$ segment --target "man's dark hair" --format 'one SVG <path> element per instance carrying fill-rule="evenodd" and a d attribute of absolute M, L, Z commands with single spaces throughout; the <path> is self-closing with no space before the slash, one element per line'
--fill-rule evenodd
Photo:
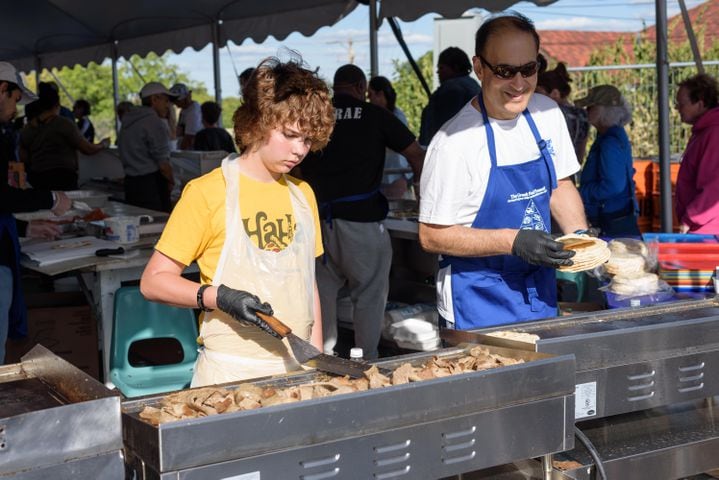
<path fill-rule="evenodd" d="M 5 80 L 0 80 L 0 84 L 5 83 L 7 86 L 6 94 L 9 98 L 15 90 L 21 90 L 18 84 Z"/>
<path fill-rule="evenodd" d="M 719 103 L 718 95 L 719 89 L 716 79 L 705 73 L 701 73 L 686 79 L 679 83 L 679 88 L 685 88 L 692 103 L 696 103 L 701 100 L 707 109 L 715 108 Z"/>
<path fill-rule="evenodd" d="M 493 35 L 497 34 L 506 29 L 513 29 L 528 33 L 534 38 L 537 51 L 539 50 L 540 40 L 537 32 L 532 21 L 527 17 L 515 11 L 509 11 L 491 17 L 484 22 L 479 28 L 476 34 L 475 41 L 475 55 L 482 55 L 489 39 Z"/>
<path fill-rule="evenodd" d="M 78 108 L 80 109 L 83 116 L 87 116 L 91 114 L 91 108 L 90 104 L 87 100 L 83 99 L 80 99 L 75 102 L 74 107 L 74 108 Z"/>
<path fill-rule="evenodd" d="M 347 64 L 338 68 L 334 75 L 333 84 L 335 88 L 355 85 L 362 82 L 366 82 L 366 77 L 363 71 L 355 65 L 351 64 Z"/>
<path fill-rule="evenodd" d="M 58 91 L 50 83 L 44 82 L 40 82 L 38 86 L 38 108 L 39 112 L 44 112 L 52 109 L 60 105 L 60 100 Z"/>
<path fill-rule="evenodd" d="M 437 64 L 445 65 L 449 67 L 458 74 L 465 75 L 470 74 L 472 67 L 469 57 L 464 51 L 457 47 L 448 47 L 439 54 Z"/>
<path fill-rule="evenodd" d="M 397 95 L 390 81 L 386 77 L 382 76 L 376 76 L 371 79 L 369 83 L 369 88 L 375 91 L 383 93 L 387 102 L 387 108 L 389 111 L 394 113 L 396 105 L 396 101 Z"/>
<path fill-rule="evenodd" d="M 203 121 L 208 124 L 213 125 L 217 123 L 219 119 L 222 110 L 220 106 L 215 102 L 211 101 L 206 101 L 201 106 L 201 112 Z"/>
<path fill-rule="evenodd" d="M 538 78 L 537 85 L 543 88 L 549 94 L 553 89 L 557 89 L 562 99 L 569 96 L 571 92 L 571 87 L 570 82 L 572 81 L 564 63 L 560 62 L 554 69 L 539 73 Z"/>

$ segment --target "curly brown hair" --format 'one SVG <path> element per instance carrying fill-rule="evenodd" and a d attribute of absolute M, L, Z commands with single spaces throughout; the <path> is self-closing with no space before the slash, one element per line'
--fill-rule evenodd
<path fill-rule="evenodd" d="M 692 103 L 698 103 L 700 100 L 704 102 L 704 106 L 709 109 L 716 107 L 719 103 L 719 86 L 716 79 L 705 73 L 700 73 L 681 81 L 678 85 L 679 88 L 686 88 L 687 92 Z"/>
<path fill-rule="evenodd" d="M 299 131 L 311 141 L 311 151 L 320 150 L 327 145 L 334 126 L 335 117 L 328 86 L 316 73 L 303 67 L 301 61 L 294 59 L 284 63 L 273 56 L 262 61 L 250 78 L 243 92 L 244 103 L 234 112 L 233 119 L 236 143 L 240 151 L 257 147 L 268 138 L 271 129 L 297 124 Z"/>

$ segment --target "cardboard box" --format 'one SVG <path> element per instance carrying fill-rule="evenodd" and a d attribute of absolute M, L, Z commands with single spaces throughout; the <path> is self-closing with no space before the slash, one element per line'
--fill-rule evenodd
<path fill-rule="evenodd" d="M 28 337 L 18 340 L 8 339 L 6 346 L 6 364 L 16 363 L 20 362 L 21 357 L 37 344 L 41 344 L 57 355 L 71 363 L 95 378 L 99 378 L 99 359 L 97 323 L 88 305 L 80 306 L 67 306 L 44 308 L 32 308 L 28 310 Z"/>

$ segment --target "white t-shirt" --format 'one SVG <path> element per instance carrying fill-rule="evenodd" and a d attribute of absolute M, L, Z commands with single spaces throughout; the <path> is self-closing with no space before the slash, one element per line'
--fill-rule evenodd
<path fill-rule="evenodd" d="M 419 222 L 431 224 L 471 226 L 481 205 L 485 194 L 491 166 L 486 134 L 481 113 L 470 102 L 451 119 L 446 122 L 430 143 L 423 167 L 420 187 L 421 197 Z M 577 172 L 580 168 L 562 112 L 554 101 L 544 95 L 534 94 L 530 100 L 528 108 L 542 139 L 546 140 L 553 160 L 557 179 L 564 179 Z M 520 114 L 513 120 L 490 120 L 495 139 L 497 162 L 499 166 L 525 163 L 540 157 L 539 149 L 524 115 Z M 438 271 L 437 284 L 439 313 L 450 322 L 454 321 L 451 294 L 450 267 Z"/>
<path fill-rule="evenodd" d="M 178 133 L 184 135 L 196 135 L 199 131 L 203 129 L 200 103 L 193 101 L 188 107 L 181 110 L 179 115 L 178 124 Z M 178 148 L 182 143 L 182 136 L 178 135 L 177 142 Z"/>

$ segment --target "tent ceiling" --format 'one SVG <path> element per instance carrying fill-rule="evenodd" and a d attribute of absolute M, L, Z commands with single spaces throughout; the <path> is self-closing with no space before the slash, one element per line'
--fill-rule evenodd
<path fill-rule="evenodd" d="M 179 52 L 188 46 L 198 50 L 213 41 L 213 25 L 216 20 L 222 21 L 218 46 L 224 46 L 229 39 L 238 44 L 248 38 L 260 43 L 270 35 L 281 40 L 294 31 L 310 36 L 322 26 L 335 24 L 359 5 L 356 0 L 129 0 L 109 2 L 94 0 L 24 0 L 5 10 L 0 17 L 0 60 L 12 61 L 20 70 L 29 71 L 39 66 L 47 68 L 98 63 L 112 56 L 115 44 L 118 57 L 128 57 L 133 54 L 145 55 L 150 52 L 163 53 L 168 50 Z M 449 18 L 459 16 L 470 8 L 480 7 L 495 11 L 510 7 L 519 0 L 381 0 L 381 16 L 393 16 L 409 22 L 427 13 L 435 12 Z M 530 0 L 541 7 L 557 0 Z"/>
<path fill-rule="evenodd" d="M 271 35 L 279 40 L 296 31 L 309 36 L 322 26 L 332 25 L 352 11 L 357 5 L 355 0 L 141 0 L 126 0 L 111 2 L 92 0 L 24 0 L 5 10 L 0 18 L 0 60 L 10 61 L 23 71 L 34 70 L 38 60 L 43 68 L 83 65 L 93 61 L 98 63 L 111 56 L 116 41 L 118 57 L 128 57 L 133 54 L 145 55 L 150 52 L 163 53 L 168 50 L 179 52 L 189 46 L 199 50 L 213 41 L 213 25 L 216 20 L 222 21 L 219 45 L 224 46 L 229 39 L 239 44 L 248 37 L 259 43 Z"/>
<path fill-rule="evenodd" d="M 520 0 L 420 0 L 405 1 L 407 0 L 381 0 L 381 8 L 380 15 L 385 18 L 390 17 L 396 17 L 408 22 L 416 19 L 428 13 L 434 12 L 440 14 L 444 17 L 449 18 L 457 18 L 471 8 L 482 8 L 494 12 L 506 9 L 519 2 Z M 547 6 L 557 0 L 527 0 L 539 6 Z"/>

